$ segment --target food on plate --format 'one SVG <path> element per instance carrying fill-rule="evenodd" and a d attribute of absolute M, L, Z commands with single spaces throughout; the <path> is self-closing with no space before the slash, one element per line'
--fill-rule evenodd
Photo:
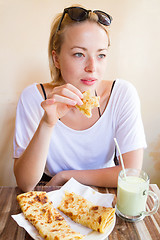
<path fill-rule="evenodd" d="M 61 211 L 69 217 L 74 221 L 90 228 L 99 232 L 104 233 L 109 225 L 113 222 L 115 213 L 115 208 L 110 207 L 98 206 L 87 200 L 81 196 L 74 193 L 70 193 L 66 191 L 58 208 Z"/>
<path fill-rule="evenodd" d="M 76 106 L 80 111 L 81 112 L 87 117 L 90 118 L 92 116 L 92 112 L 91 111 L 94 107 L 98 107 L 100 106 L 99 103 L 100 97 L 94 96 L 92 98 L 90 90 L 87 91 L 83 92 L 83 100 L 82 98 L 83 105 L 80 105 L 82 106 L 76 105 Z"/>
<path fill-rule="evenodd" d="M 82 239 L 84 236 L 72 230 L 63 217 L 53 206 L 52 202 L 49 199 L 46 193 L 46 192 L 31 191 L 31 192 L 24 193 L 17 196 L 17 199 L 26 219 L 30 221 L 35 227 L 43 238 L 49 240 L 62 240 L 60 239 L 69 240 L 73 240 Z"/>

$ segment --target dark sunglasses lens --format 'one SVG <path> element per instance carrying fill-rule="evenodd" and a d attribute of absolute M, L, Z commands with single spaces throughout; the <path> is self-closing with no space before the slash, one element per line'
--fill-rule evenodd
<path fill-rule="evenodd" d="M 111 16 L 110 16 L 103 12 L 99 11 L 94 11 L 97 15 L 99 19 L 99 22 L 104 25 L 109 26 L 111 24 L 111 20 L 112 20 Z"/>
<path fill-rule="evenodd" d="M 82 21 L 86 19 L 87 17 L 87 11 L 85 9 L 79 8 L 70 8 L 69 10 L 68 8 L 68 13 L 71 19 L 77 21 Z"/>

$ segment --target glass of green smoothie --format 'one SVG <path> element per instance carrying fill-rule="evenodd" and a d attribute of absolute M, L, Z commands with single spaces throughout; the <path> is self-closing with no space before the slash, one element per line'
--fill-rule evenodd
<path fill-rule="evenodd" d="M 150 181 L 148 176 L 147 173 L 142 170 L 134 169 L 125 169 L 120 172 L 118 178 L 117 196 L 116 213 L 118 216 L 127 221 L 133 222 L 141 220 L 146 216 L 149 216 L 153 214 L 158 210 L 159 204 L 159 200 L 157 195 L 153 192 L 149 190 L 149 183 Z M 153 207 L 151 211 L 146 211 L 146 204 L 148 196 L 150 196 L 153 200 Z"/>

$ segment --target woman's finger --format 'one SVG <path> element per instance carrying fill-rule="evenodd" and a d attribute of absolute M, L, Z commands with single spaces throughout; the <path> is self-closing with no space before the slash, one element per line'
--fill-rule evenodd
<path fill-rule="evenodd" d="M 78 102 L 80 106 L 82 104 L 81 99 L 83 98 L 83 94 L 81 93 L 79 89 L 78 89 L 74 86 L 71 84 L 67 83 L 67 84 L 60 86 L 54 88 L 52 94 L 57 94 L 71 98 L 72 98 L 77 101 L 77 104 Z"/>
<path fill-rule="evenodd" d="M 53 105 L 55 102 L 56 101 L 52 98 L 48 99 L 44 100 L 46 101 L 41 102 L 41 105 L 43 109 L 47 106 L 49 105 Z"/>
<path fill-rule="evenodd" d="M 75 102 L 79 105 L 82 105 L 83 103 L 79 96 L 75 93 L 69 89 L 67 88 L 63 88 L 61 91 L 62 96 L 65 97 L 69 98 L 75 101 L 77 101 Z"/>
<path fill-rule="evenodd" d="M 54 94 L 54 97 L 53 95 L 55 103 L 63 103 L 67 105 L 75 106 L 77 103 L 77 101 L 67 97 L 61 96 L 57 94 Z"/>
<path fill-rule="evenodd" d="M 80 90 L 71 84 L 70 83 L 66 83 L 68 84 L 65 84 L 66 88 L 70 90 L 75 93 L 75 94 L 79 96 L 80 99 L 84 98 L 83 97 L 83 95 Z"/>

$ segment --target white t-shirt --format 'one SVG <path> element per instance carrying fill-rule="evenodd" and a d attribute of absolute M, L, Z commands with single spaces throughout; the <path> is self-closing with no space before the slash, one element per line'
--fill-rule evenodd
<path fill-rule="evenodd" d="M 124 153 L 146 147 L 146 143 L 143 125 L 142 123 L 139 98 L 135 87 L 130 83 L 123 80 L 117 79 L 107 106 L 103 114 L 93 126 L 85 130 L 75 130 L 68 127 L 59 120 L 54 127 L 50 143 L 47 159 L 45 172 L 51 176 L 62 170 L 69 170 L 74 169 L 78 170 L 87 169 L 95 169 L 114 166 L 113 156 L 114 158 L 115 149 L 114 136 L 116 138 L 122 153 Z M 29 143 L 36 130 L 43 115 L 44 111 L 40 105 L 43 99 L 37 88 L 36 84 L 34 84 L 24 89 L 21 95 L 17 107 L 17 111 L 15 127 L 15 134 L 13 143 L 14 147 L 14 158 L 19 158 Z"/>

